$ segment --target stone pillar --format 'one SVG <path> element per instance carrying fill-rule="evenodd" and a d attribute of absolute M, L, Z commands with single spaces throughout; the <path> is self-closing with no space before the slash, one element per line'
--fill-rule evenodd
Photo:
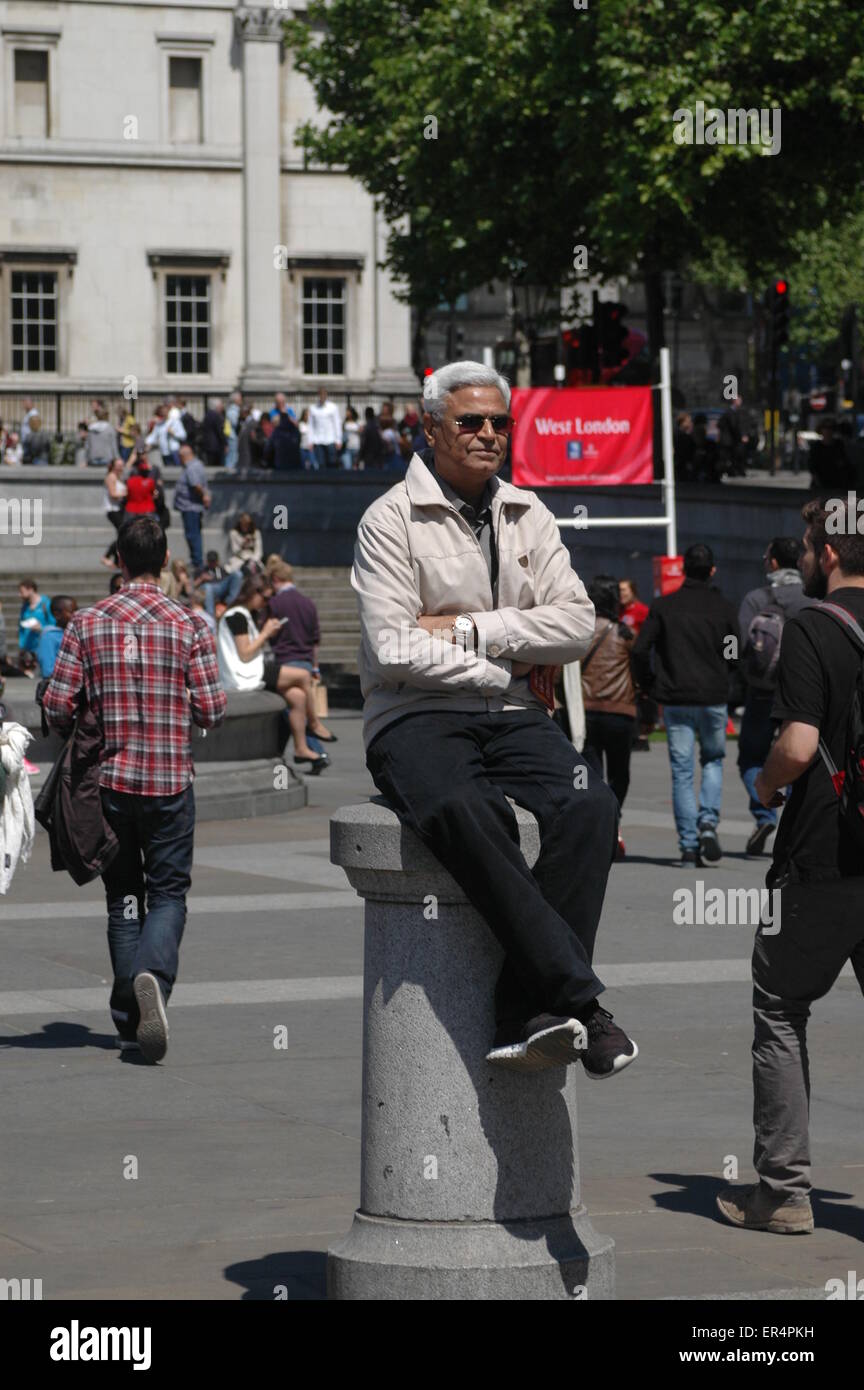
<path fill-rule="evenodd" d="M 249 391 L 273 389 L 284 375 L 282 328 L 282 272 L 274 262 L 281 239 L 281 183 L 280 59 L 283 21 L 288 11 L 264 4 L 250 5 L 240 3 L 236 10 L 235 29 L 242 48 L 243 88 L 244 310 L 244 363 L 241 373 L 241 386 Z"/>
<path fill-rule="evenodd" d="M 331 857 L 365 901 L 363 1080 L 361 1202 L 349 1234 L 328 1252 L 328 1294 L 339 1300 L 490 1300 L 609 1299 L 614 1297 L 614 1242 L 594 1231 L 580 1197 L 575 1093 L 586 1082 L 580 1064 L 524 1075 L 485 1063 L 494 1032 L 493 990 L 502 959 L 501 948 L 457 884 L 380 797 L 365 805 L 342 808 L 331 817 Z M 540 853 L 536 819 L 517 807 L 522 851 L 530 866 Z"/>

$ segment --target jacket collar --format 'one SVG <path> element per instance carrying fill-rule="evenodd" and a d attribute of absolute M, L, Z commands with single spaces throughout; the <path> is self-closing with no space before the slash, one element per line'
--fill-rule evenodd
<path fill-rule="evenodd" d="M 405 479 L 408 496 L 414 506 L 442 506 L 450 508 L 451 504 L 444 494 L 433 470 L 425 464 L 419 454 L 415 453 L 410 462 Z M 524 508 L 530 507 L 530 497 L 526 492 L 498 478 L 493 494 L 492 503 L 493 511 L 503 505 L 514 505 Z"/>

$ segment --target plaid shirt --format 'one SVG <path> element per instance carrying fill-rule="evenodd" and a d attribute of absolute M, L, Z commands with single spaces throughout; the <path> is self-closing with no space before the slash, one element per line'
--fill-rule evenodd
<path fill-rule="evenodd" d="M 190 719 L 203 728 L 217 726 L 223 719 L 228 701 L 219 679 L 214 640 L 203 618 L 167 598 L 156 584 L 133 581 L 115 594 L 75 614 L 67 626 L 42 706 L 50 725 L 61 733 L 70 732 L 81 698 L 98 716 L 105 738 L 99 785 L 140 796 L 170 796 L 184 790 L 195 777 L 190 747 Z"/>

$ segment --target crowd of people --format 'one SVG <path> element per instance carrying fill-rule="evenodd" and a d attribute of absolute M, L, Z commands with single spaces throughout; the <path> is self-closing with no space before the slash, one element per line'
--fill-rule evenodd
<path fill-rule="evenodd" d="M 229 532 L 228 556 L 222 564 L 217 551 L 208 552 L 206 565 L 192 572 L 182 559 L 172 559 L 166 545 L 164 559 L 155 582 L 163 596 L 199 616 L 216 641 L 220 681 L 226 691 L 265 690 L 280 694 L 285 703 L 286 745 L 293 739 L 293 761 L 315 776 L 331 763 L 321 744 L 337 742 L 318 714 L 320 624 L 315 603 L 295 585 L 293 568 L 276 553 L 264 559 L 261 533 L 250 513 L 242 513 Z M 36 580 L 28 577 L 19 582 L 20 607 L 16 643 L 10 643 L 0 605 L 0 677 L 26 676 L 42 682 L 52 677 L 64 630 L 79 607 L 75 598 L 67 595 L 46 596 L 40 592 Z M 108 594 L 120 593 L 126 581 L 122 566 L 122 538 L 125 528 L 120 529 L 113 543 L 118 567 L 111 576 Z M 145 511 L 130 515 L 125 525 L 144 518 L 165 537 L 157 517 Z M 28 762 L 27 770 L 34 773 L 39 769 Z"/>
<path fill-rule="evenodd" d="M 79 421 L 74 442 L 48 432 L 31 397 L 23 398 L 21 420 L 15 426 L 0 424 L 0 461 L 8 465 L 45 465 L 55 460 L 108 469 L 118 460 L 128 466 L 134 455 L 149 454 L 153 468 L 181 466 L 185 447 L 209 469 L 222 469 L 242 475 L 252 470 L 301 471 L 378 469 L 403 473 L 414 451 L 425 446 L 420 413 L 413 401 L 397 416 L 393 400 L 385 400 L 378 411 L 366 405 L 362 420 L 350 404 L 343 413 L 322 386 L 315 404 L 292 408 L 284 392 L 276 392 L 271 404 L 263 409 L 246 400 L 239 389 L 231 393 L 227 401 L 218 395 L 209 398 L 201 420 L 194 419 L 185 397 L 173 394 L 157 405 L 148 419 L 137 420 L 134 400 L 117 407 L 112 423 L 110 408 L 99 398 L 91 402 L 90 419 Z"/>

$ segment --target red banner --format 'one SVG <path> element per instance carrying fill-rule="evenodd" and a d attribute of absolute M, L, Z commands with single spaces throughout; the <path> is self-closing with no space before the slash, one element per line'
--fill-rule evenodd
<path fill-rule="evenodd" d="M 559 388 L 517 388 L 512 391 L 511 413 L 517 418 L 512 438 L 513 484 L 534 488 L 555 485 L 646 484 L 653 480 L 653 431 L 651 387 L 630 387 L 587 389 Z"/>

